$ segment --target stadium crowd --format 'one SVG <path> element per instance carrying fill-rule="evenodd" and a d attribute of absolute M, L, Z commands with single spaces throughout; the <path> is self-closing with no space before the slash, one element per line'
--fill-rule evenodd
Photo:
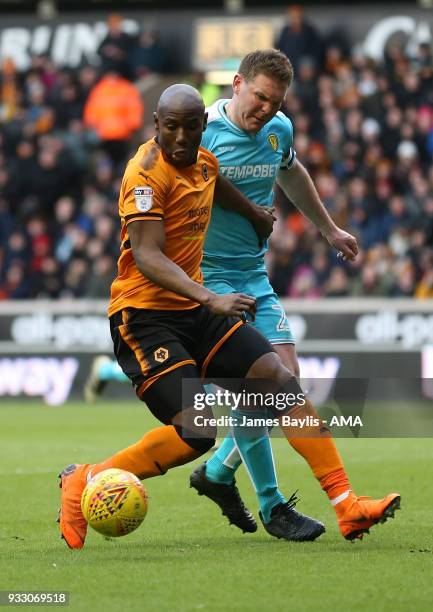
<path fill-rule="evenodd" d="M 342 263 L 279 190 L 275 193 L 278 218 L 270 244 L 268 263 L 274 288 L 280 296 L 317 298 L 323 296 L 399 296 L 433 297 L 433 67 L 430 45 L 421 44 L 414 55 L 406 55 L 401 45 L 388 46 L 384 63 L 376 64 L 350 45 L 344 35 L 336 31 L 323 36 L 300 15 L 291 15 L 291 21 L 275 44 L 288 54 L 295 67 L 295 81 L 289 91 L 283 111 L 294 121 L 296 154 L 312 175 L 320 195 L 338 225 L 356 234 L 361 252 L 355 264 Z M 152 126 L 143 125 L 143 103 L 134 80 L 164 69 L 164 55 L 155 33 L 145 32 L 135 40 L 122 32 L 121 19 L 112 16 L 107 36 L 99 48 L 100 67 L 84 66 L 74 71 L 58 68 L 46 57 L 34 57 L 30 70 L 19 74 L 10 60 L 4 59 L 0 77 L 0 299 L 97 297 L 106 299 L 115 271 L 118 247 L 117 197 L 125 163 L 138 144 L 152 136 Z"/>

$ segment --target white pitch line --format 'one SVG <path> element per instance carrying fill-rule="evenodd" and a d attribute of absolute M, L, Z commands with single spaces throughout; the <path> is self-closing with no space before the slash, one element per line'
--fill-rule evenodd
<path fill-rule="evenodd" d="M 9 475 L 24 475 L 47 474 L 55 472 L 56 470 L 52 468 L 39 468 L 27 469 L 18 467 L 12 470 L 0 470 L 0 476 Z"/>

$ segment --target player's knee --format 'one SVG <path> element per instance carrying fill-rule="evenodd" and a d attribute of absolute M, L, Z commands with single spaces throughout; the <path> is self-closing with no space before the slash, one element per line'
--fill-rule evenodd
<path fill-rule="evenodd" d="M 291 413 L 292 414 L 294 410 L 299 409 L 304 410 L 304 406 L 306 405 L 306 397 L 296 377 L 290 376 L 281 386 L 276 397 L 280 397 L 280 403 L 273 406 L 273 412 L 278 415 Z"/>
<path fill-rule="evenodd" d="M 295 373 L 289 371 L 287 367 L 284 366 L 278 354 L 274 352 L 270 352 L 258 358 L 251 366 L 247 374 L 247 379 L 257 378 L 274 382 L 281 385 L 286 381 L 288 377 L 295 376 Z"/>
<path fill-rule="evenodd" d="M 207 427 L 203 432 L 200 429 L 186 428 L 179 425 L 174 425 L 175 428 L 178 434 L 186 444 L 195 450 L 203 454 L 209 451 L 215 444 L 217 433 L 217 428 L 212 426 Z"/>
<path fill-rule="evenodd" d="M 299 379 L 300 377 L 300 369 L 299 362 L 296 358 L 290 365 L 286 364 L 285 365 L 289 370 L 295 378 Z"/>
<path fill-rule="evenodd" d="M 204 454 L 214 447 L 216 440 L 216 436 L 212 438 L 196 438 L 184 439 L 185 442 L 195 450 L 196 450 L 202 454 Z"/>
<path fill-rule="evenodd" d="M 248 374 L 245 385 L 246 389 L 250 391 L 262 391 L 267 395 L 272 394 L 274 398 L 273 402 L 268 403 L 268 408 L 271 413 L 275 415 L 287 414 L 297 406 L 305 404 L 305 397 L 299 383 L 295 372 L 291 372 L 282 362 L 280 357 L 275 353 L 271 353 L 263 356 L 254 363 Z"/>

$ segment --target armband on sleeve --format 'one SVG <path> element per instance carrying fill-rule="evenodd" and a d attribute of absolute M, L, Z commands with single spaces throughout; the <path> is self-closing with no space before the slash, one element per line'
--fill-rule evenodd
<path fill-rule="evenodd" d="M 287 153 L 283 155 L 279 169 L 284 171 L 289 169 L 292 168 L 295 162 L 296 158 L 296 154 L 295 150 L 291 147 Z"/>

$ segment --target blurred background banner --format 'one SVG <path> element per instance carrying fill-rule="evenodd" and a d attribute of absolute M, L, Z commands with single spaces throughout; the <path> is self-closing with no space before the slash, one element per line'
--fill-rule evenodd
<path fill-rule="evenodd" d="M 300 350 L 329 350 L 330 343 L 338 350 L 396 350 L 407 351 L 418 350 L 426 345 L 433 345 L 433 301 L 416 302 L 405 299 L 394 300 L 378 299 L 363 300 L 355 299 L 330 299 L 323 301 L 283 300 L 289 322 Z M 78 350 L 84 352 L 93 352 L 111 350 L 111 341 L 106 313 L 106 301 L 83 300 L 70 302 L 28 301 L 19 302 L 0 302 L 0 351 L 8 352 L 21 351 L 25 352 Z"/>
<path fill-rule="evenodd" d="M 116 10 L 122 10 L 124 32 L 136 36 L 143 29 L 157 30 L 162 44 L 170 50 L 170 58 L 166 70 L 173 73 L 198 69 L 208 71 L 235 70 L 241 58 L 252 49 L 271 47 L 287 21 L 281 7 L 271 2 L 269 6 L 249 6 L 232 14 L 212 9 L 212 2 L 193 10 L 174 11 L 168 7 L 158 11 L 156 3 L 147 3 L 147 11 L 131 10 L 131 4 L 119 5 Z M 106 12 L 96 11 L 96 4 L 86 6 L 87 10 L 70 12 L 71 5 L 55 10 L 49 19 L 40 10 L 38 14 L 2 15 L 0 27 L 0 59 L 11 58 L 19 70 L 26 70 L 30 67 L 32 55 L 46 54 L 57 66 L 76 68 L 88 62 L 94 65 L 99 65 L 98 48 L 107 33 Z M 401 40 L 409 50 L 414 50 L 418 44 L 432 42 L 433 16 L 431 11 L 413 3 L 379 3 L 366 9 L 362 4 L 357 6 L 332 5 L 328 7 L 308 6 L 308 18 L 323 35 L 346 37 L 350 45 L 360 46 L 368 56 L 376 60 L 382 60 L 386 46 L 396 40 Z M 222 82 L 227 82 L 227 75 L 219 73 Z"/>
<path fill-rule="evenodd" d="M 321 405 L 328 401 L 335 382 L 339 380 L 363 380 L 368 379 L 380 385 L 382 379 L 387 379 L 390 386 L 402 398 L 401 389 L 405 390 L 406 403 L 420 401 L 420 390 L 423 398 L 433 399 L 432 373 L 433 363 L 432 347 L 429 348 L 400 352 L 382 348 L 371 353 L 358 350 L 349 351 L 326 349 L 315 351 L 302 350 L 302 355 L 299 359 L 302 383 L 309 390 L 315 405 Z M 47 404 L 55 406 L 63 404 L 66 400 L 83 400 L 83 385 L 88 377 L 94 357 L 100 352 L 45 351 L 28 346 L 25 352 L 14 351 L 12 354 L 7 351 L 0 353 L 0 399 L 22 399 L 28 397 L 43 399 Z M 131 385 L 110 382 L 107 391 L 107 399 L 134 399 L 135 395 Z M 395 396 L 389 395 L 389 402 Z"/>
<path fill-rule="evenodd" d="M 409 392 L 412 387 L 420 388 L 424 397 L 433 399 L 433 315 L 431 303 L 415 303 L 410 300 L 343 300 L 331 300 L 309 303 L 287 300 L 285 304 L 292 330 L 299 340 L 297 344 L 302 380 L 316 393 L 315 403 L 322 404 L 327 401 L 337 379 L 389 379 L 391 387 L 396 388 L 396 380 Z M 57 405 L 69 399 L 80 399 L 94 357 L 102 353 L 112 355 L 108 321 L 105 314 L 106 303 L 102 301 L 82 300 L 68 303 L 56 302 L 0 302 L 0 397 L 42 397 L 48 404 Z M 110 383 L 109 397 L 133 399 L 134 395 L 130 385 Z M 425 383 L 419 387 L 418 379 L 425 379 Z M 321 384 L 314 383 L 320 378 Z"/>

